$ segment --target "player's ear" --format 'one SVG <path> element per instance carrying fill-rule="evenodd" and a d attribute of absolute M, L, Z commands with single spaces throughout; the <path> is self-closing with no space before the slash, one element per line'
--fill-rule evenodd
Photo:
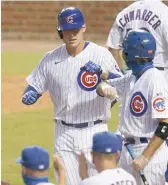
<path fill-rule="evenodd" d="M 94 161 L 95 163 L 95 154 L 92 150 L 91 155 L 92 159 L 92 163 L 95 164 Z"/>
<path fill-rule="evenodd" d="M 83 34 L 86 30 L 86 24 L 84 24 L 81 29 L 82 29 Z"/>
<path fill-rule="evenodd" d="M 116 156 L 116 160 L 118 161 L 120 157 L 121 152 L 119 151 L 117 151 Z"/>

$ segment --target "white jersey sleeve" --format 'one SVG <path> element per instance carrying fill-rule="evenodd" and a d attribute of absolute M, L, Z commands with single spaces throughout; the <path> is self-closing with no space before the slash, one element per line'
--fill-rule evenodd
<path fill-rule="evenodd" d="M 153 101 L 151 101 L 152 113 L 152 118 L 168 118 L 168 85 L 165 80 L 162 74 L 161 74 L 159 70 L 158 73 L 154 73 L 152 77 L 152 80 L 150 88 L 151 100 Z"/>
<path fill-rule="evenodd" d="M 115 79 L 107 80 L 107 83 L 116 88 L 117 92 L 119 96 L 123 96 L 127 91 L 129 88 L 131 84 L 130 83 L 130 79 L 135 77 L 133 76 L 131 71 L 129 72 L 125 75 L 120 78 Z"/>
<path fill-rule="evenodd" d="M 26 80 L 30 86 L 34 87 L 35 88 L 37 92 L 41 94 L 47 90 L 48 90 L 47 83 L 47 65 L 48 53 L 45 55 L 44 56 L 40 62 L 37 66 L 26 79 Z"/>
<path fill-rule="evenodd" d="M 119 49 L 121 48 L 123 39 L 122 35 L 121 31 L 122 32 L 121 28 L 119 27 L 116 21 L 115 21 L 109 33 L 108 38 L 106 44 L 106 46 L 110 48 Z"/>

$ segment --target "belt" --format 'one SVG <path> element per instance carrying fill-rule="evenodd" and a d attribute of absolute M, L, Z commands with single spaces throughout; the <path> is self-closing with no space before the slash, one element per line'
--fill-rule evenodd
<path fill-rule="evenodd" d="M 148 143 L 149 142 L 147 138 L 145 137 L 135 138 L 137 139 L 130 137 L 126 138 L 125 137 L 125 142 L 128 143 L 133 144 L 144 143 Z"/>
<path fill-rule="evenodd" d="M 76 128 L 85 128 L 89 126 L 89 123 L 87 122 L 75 124 L 70 123 L 66 123 L 65 121 L 60 120 L 62 124 L 68 126 Z M 94 125 L 104 122 L 101 120 L 97 120 L 93 122 Z"/>
<path fill-rule="evenodd" d="M 159 70 L 164 71 L 164 67 L 156 67 L 155 65 L 155 69 L 156 68 Z"/>

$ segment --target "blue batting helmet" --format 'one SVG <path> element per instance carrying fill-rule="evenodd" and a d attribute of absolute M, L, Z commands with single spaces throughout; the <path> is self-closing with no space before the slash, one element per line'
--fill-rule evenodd
<path fill-rule="evenodd" d="M 150 59 L 152 60 L 154 57 L 156 49 L 156 43 L 155 39 L 152 34 L 143 30 L 136 30 L 134 31 L 130 31 L 126 37 L 125 38 L 123 42 L 123 50 L 124 58 L 125 62 L 136 61 L 139 59 L 143 58 Z"/>
<path fill-rule="evenodd" d="M 70 7 L 63 9 L 58 15 L 58 25 L 57 30 L 60 31 L 65 30 L 78 29 L 80 28 L 85 24 L 83 15 L 79 9 L 74 7 Z"/>

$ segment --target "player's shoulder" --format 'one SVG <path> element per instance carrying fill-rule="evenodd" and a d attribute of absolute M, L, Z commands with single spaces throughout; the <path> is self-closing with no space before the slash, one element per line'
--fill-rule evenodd
<path fill-rule="evenodd" d="M 60 57 L 64 56 L 66 51 L 66 47 L 65 44 L 62 44 L 62 45 L 47 52 L 47 55 L 51 57 L 54 55 L 56 57 Z"/>
<path fill-rule="evenodd" d="M 164 78 L 164 76 L 163 76 L 161 71 L 154 67 L 148 70 L 147 71 L 147 75 L 152 79 L 160 78 Z"/>
<path fill-rule="evenodd" d="M 113 183 L 117 181 L 129 180 L 134 184 L 135 184 L 135 180 L 133 176 L 121 168 L 115 168 L 113 169 L 108 169 L 103 171 L 96 175 L 84 180 L 80 185 L 94 185 L 101 184 L 105 183 L 103 184 L 108 184 Z"/>
<path fill-rule="evenodd" d="M 166 81 L 165 78 L 161 71 L 156 68 L 153 68 L 149 69 L 144 77 L 146 80 L 147 78 L 149 82 L 152 86 L 153 83 L 153 85 L 160 84 L 161 81 L 163 85 L 164 83 L 165 85 Z"/>
<path fill-rule="evenodd" d="M 105 47 L 101 45 L 95 44 L 97 43 L 90 42 L 89 46 L 90 52 L 91 50 L 94 55 L 96 52 L 96 56 L 102 56 L 108 58 L 112 58 L 113 57 L 109 50 Z"/>
<path fill-rule="evenodd" d="M 93 42 L 90 42 L 89 45 L 89 47 L 94 49 L 95 50 L 99 50 L 100 51 L 101 50 L 107 52 L 108 52 L 108 49 L 105 47 L 101 45 L 97 44 Z"/>
<path fill-rule="evenodd" d="M 132 176 L 133 175 L 129 173 L 123 169 L 121 168 L 119 168 L 116 170 L 117 174 L 121 175 L 122 177 L 126 177 L 130 179 L 134 179 L 134 177 Z"/>
<path fill-rule="evenodd" d="M 65 44 L 62 45 L 49 51 L 44 55 L 43 59 L 46 59 L 44 60 L 50 62 L 54 60 L 55 62 L 58 61 L 62 61 L 66 56 L 67 58 L 66 52 L 67 54 L 66 49 L 66 48 Z"/>
<path fill-rule="evenodd" d="M 140 3 L 141 5 L 143 2 L 144 7 L 151 9 L 152 9 L 152 10 L 164 15 L 166 12 L 167 14 L 168 6 L 167 8 L 166 4 L 163 3 L 159 0 L 155 0 L 155 3 L 152 2 L 154 1 L 138 1 L 134 2 L 122 10 L 118 13 L 116 19 L 117 21 L 126 14 L 135 9 L 140 7 Z M 166 11 L 163 11 L 164 10 Z"/>
<path fill-rule="evenodd" d="M 136 8 L 134 7 L 138 7 L 139 3 L 139 1 L 135 1 L 137 2 L 134 2 L 128 6 L 126 7 L 117 14 L 117 19 L 121 17 L 126 13 L 130 11 L 130 10 Z"/>
<path fill-rule="evenodd" d="M 97 174 L 97 175 L 89 177 L 89 178 L 83 180 L 80 184 L 81 185 L 97 185 L 95 184 L 99 183 L 98 178 L 97 178 L 99 174 Z"/>
<path fill-rule="evenodd" d="M 117 177 L 121 179 L 119 180 L 125 181 L 129 181 L 134 185 L 136 185 L 136 183 L 135 179 L 132 174 L 128 173 L 128 172 L 121 168 L 117 168 L 115 171 L 115 175 L 117 179 Z"/>

